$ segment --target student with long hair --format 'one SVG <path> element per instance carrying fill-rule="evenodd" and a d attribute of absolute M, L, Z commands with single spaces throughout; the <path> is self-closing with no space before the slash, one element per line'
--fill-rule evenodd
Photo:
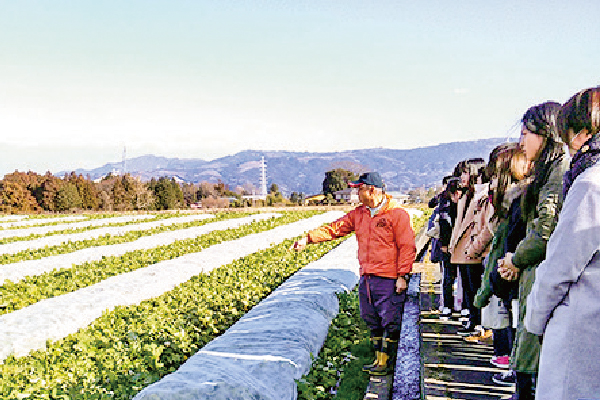
<path fill-rule="evenodd" d="M 475 296 L 474 305 L 479 308 L 483 308 L 492 302 L 499 303 L 504 306 L 496 309 L 497 314 L 492 317 L 507 323 L 506 327 L 493 329 L 493 343 L 494 355 L 490 362 L 500 368 L 509 368 L 509 359 L 513 342 L 514 334 L 511 303 L 512 296 L 517 297 L 512 290 L 503 291 L 492 283 L 491 277 L 495 277 L 497 262 L 508 252 L 514 251 L 518 243 L 525 235 L 525 227 L 520 217 L 520 198 L 528 182 L 526 178 L 530 164 L 526 159 L 518 144 L 513 142 L 498 146 L 491 154 L 486 171 L 491 177 L 489 201 L 492 205 L 493 213 L 488 224 L 490 230 L 494 230 L 494 236 L 490 246 L 490 251 L 485 263 L 484 273 L 481 286 Z M 514 374 L 510 369 L 503 373 L 495 374 L 491 379 L 497 384 L 510 386 L 515 384 Z M 500 310 L 504 311 L 506 315 L 499 315 Z"/>
<path fill-rule="evenodd" d="M 482 158 L 466 160 L 461 173 L 461 184 L 464 191 L 457 204 L 457 215 L 448 249 L 451 255 L 450 262 L 458 267 L 460 273 L 464 297 L 463 301 L 469 311 L 469 316 L 463 327 L 457 331 L 459 335 L 468 336 L 474 334 L 481 321 L 480 310 L 473 306 L 473 298 L 481 283 L 481 277 L 483 270 L 482 262 L 487 253 L 473 254 L 466 251 L 471 242 L 471 236 L 475 220 L 480 218 L 485 211 L 481 207 L 481 200 L 487 197 L 487 186 L 482 180 L 482 172 L 486 164 Z"/>
<path fill-rule="evenodd" d="M 451 264 L 448 249 L 454 224 L 456 219 L 457 209 L 457 202 L 460 196 L 459 181 L 458 177 L 450 177 L 447 182 L 445 190 L 440 198 L 439 209 L 439 221 L 440 231 L 439 235 L 440 257 L 440 263 L 443 276 L 442 283 L 442 297 L 443 305 L 441 314 L 441 318 L 447 319 L 451 317 L 454 306 L 453 286 L 458 274 L 456 265 Z"/>
<path fill-rule="evenodd" d="M 442 257 L 443 255 L 441 250 L 440 235 L 440 212 L 441 204 L 448 199 L 449 195 L 447 191 L 447 185 L 449 180 L 454 178 L 451 176 L 445 176 L 442 181 L 443 189 L 436 195 L 431 198 L 428 203 L 429 208 L 433 208 L 433 211 L 429 219 L 426 235 L 431 238 L 430 241 L 430 261 L 433 263 L 439 263 L 442 269 Z M 424 251 L 421 260 L 416 260 L 422 263 L 422 259 L 426 256 Z"/>
<path fill-rule="evenodd" d="M 580 91 L 563 105 L 559 114 L 559 127 L 561 135 L 573 155 L 568 172 L 564 176 L 564 204 L 555 229 L 548 243 L 546 259 L 538 268 L 535 282 L 527 301 L 526 328 L 534 334 L 543 335 L 536 399 L 600 399 L 600 349 L 597 332 L 600 322 L 600 86 Z"/>
<path fill-rule="evenodd" d="M 498 165 L 505 160 L 510 160 L 511 150 L 518 149 L 518 143 L 504 143 L 494 148 L 490 154 L 488 163 L 481 171 L 478 179 L 482 182 L 481 189 L 482 194 L 470 208 L 472 215 L 472 220 L 469 227 L 470 230 L 468 236 L 465 236 L 466 242 L 464 249 L 465 256 L 468 260 L 480 258 L 489 253 L 491 243 L 498 221 L 495 217 L 494 208 L 492 198 L 495 189 L 498 183 Z M 464 338 L 469 342 L 475 342 L 492 338 L 492 331 L 484 327 L 472 335 Z M 480 286 L 474 289 L 476 293 L 485 283 L 486 275 L 484 270 L 483 279 L 479 278 Z M 469 295 L 473 297 L 473 308 L 479 311 L 483 307 L 475 302 L 475 295 Z M 490 303 L 488 298 L 485 303 Z"/>
<path fill-rule="evenodd" d="M 498 270 L 503 279 L 510 281 L 519 280 L 519 317 L 515 340 L 511 355 L 510 366 L 516 373 L 516 398 L 520 400 L 534 399 L 535 379 L 538 371 L 540 344 L 537 336 L 527 331 L 524 325 L 524 319 L 527 311 L 526 300 L 536 276 L 536 268 L 545 259 L 547 242 L 554 230 L 562 202 L 562 178 L 568 167 L 569 159 L 565 155 L 562 141 L 558 133 L 556 119 L 561 105 L 555 102 L 547 102 L 528 109 L 522 119 L 522 129 L 520 142 L 528 160 L 533 162 L 532 180 L 522 197 L 522 215 L 526 225 L 526 237 L 519 242 L 513 254 L 509 252 L 499 262 Z"/>

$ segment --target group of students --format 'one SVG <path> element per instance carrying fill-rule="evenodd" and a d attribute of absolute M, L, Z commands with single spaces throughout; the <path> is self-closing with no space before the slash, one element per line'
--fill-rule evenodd
<path fill-rule="evenodd" d="M 444 178 L 444 190 L 429 203 L 435 208 L 430 223 L 430 235 L 435 238 L 431 253 L 432 261 L 440 263 L 443 272 L 441 318 L 449 319 L 460 312 L 463 323 L 457 333 L 470 342 L 491 340 L 494 348 L 493 364 L 506 369 L 505 373 L 493 375 L 494 383 L 517 386 L 513 399 L 600 399 L 600 347 L 595 339 L 600 321 L 600 188 L 600 86 L 579 91 L 565 103 L 547 102 L 529 108 L 523 116 L 519 143 L 507 142 L 494 148 L 487 163 L 480 157 L 459 162 L 451 176 Z M 462 310 L 454 309 L 453 286 L 459 273 L 462 290 Z"/>

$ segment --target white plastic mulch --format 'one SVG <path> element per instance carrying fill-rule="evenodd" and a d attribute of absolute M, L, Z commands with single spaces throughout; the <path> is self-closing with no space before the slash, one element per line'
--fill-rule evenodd
<path fill-rule="evenodd" d="M 6 244 L 0 245 L 0 254 L 11 254 L 30 249 L 40 249 L 49 246 L 55 246 L 63 243 L 80 241 L 92 239 L 107 235 L 117 236 L 126 234 L 128 232 L 140 230 L 149 230 L 161 226 L 190 222 L 210 218 L 215 216 L 208 214 L 196 214 L 194 215 L 164 219 L 136 224 L 117 226 L 108 226 L 82 232 L 66 234 L 59 234 L 50 236 L 46 236 L 31 240 L 11 242 Z M 113 223 L 131 222 L 135 220 L 128 217 L 105 219 L 102 225 Z"/>
<path fill-rule="evenodd" d="M 7 280 L 17 282 L 28 276 L 34 276 L 63 268 L 69 268 L 73 265 L 100 260 L 104 257 L 119 256 L 131 251 L 150 249 L 158 246 L 170 244 L 178 240 L 183 240 L 192 238 L 218 230 L 223 230 L 237 227 L 258 220 L 267 219 L 278 215 L 276 214 L 266 213 L 210 223 L 200 226 L 158 233 L 150 236 L 144 236 L 134 241 L 111 245 L 99 246 L 82 249 L 74 252 L 57 255 L 34 260 L 28 260 L 10 264 L 0 265 L 0 285 Z M 212 216 L 209 214 L 201 214 L 207 218 Z"/>
<path fill-rule="evenodd" d="M 188 280 L 193 276 L 213 269 L 292 237 L 297 236 L 324 223 L 330 222 L 342 216 L 343 212 L 329 212 L 270 230 L 212 246 L 202 251 L 159 263 L 134 271 L 109 278 L 97 284 L 57 297 L 43 300 L 33 305 L 0 317 L 0 361 L 12 353 L 17 356 L 25 355 L 32 350 L 45 348 L 46 341 L 60 339 L 90 324 L 107 310 L 111 310 L 118 305 L 132 305 L 157 296 Z M 102 248 L 97 248 L 100 253 Z"/>
<path fill-rule="evenodd" d="M 350 290 L 358 283 L 359 266 L 356 255 L 358 246 L 355 238 L 349 238 L 322 258 L 302 268 L 219 337 L 209 343 L 182 365 L 178 370 L 146 388 L 136 396 L 134 400 L 180 400 L 184 399 L 239 400 L 270 400 L 293 399 L 297 397 L 296 381 L 309 371 L 313 356 L 317 355 L 325 340 L 332 320 L 338 313 L 339 303 L 335 293 Z"/>
<path fill-rule="evenodd" d="M 9 222 L 0 222 L 0 228 L 4 228 L 18 226 L 27 226 L 59 222 L 70 222 L 85 219 L 86 217 L 79 215 L 75 215 L 77 216 L 73 216 L 50 218 L 44 218 L 26 219 L 25 217 L 19 218 Z M 1 219 L 0 221 L 5 221 L 5 219 Z"/>
<path fill-rule="evenodd" d="M 18 215 L 14 214 L 16 215 L 0 215 L 0 222 L 16 221 L 20 221 L 29 218 L 29 215 Z"/>
<path fill-rule="evenodd" d="M 146 214 L 142 214 L 140 215 L 133 215 L 118 217 L 94 219 L 78 222 L 35 227 L 19 229 L 15 229 L 0 231 L 0 239 L 11 237 L 22 237 L 34 234 L 45 234 L 56 231 L 81 228 L 93 226 L 100 226 L 112 223 L 123 223 L 135 221 L 143 219 L 156 218 L 156 215 Z M 50 220 L 41 220 L 45 223 L 52 222 L 56 222 L 59 218 Z"/>

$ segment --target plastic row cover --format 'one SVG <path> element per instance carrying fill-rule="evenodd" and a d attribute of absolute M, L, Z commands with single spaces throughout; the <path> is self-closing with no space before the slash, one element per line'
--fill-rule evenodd
<path fill-rule="evenodd" d="M 202 399 L 223 400 L 228 399 L 277 400 L 298 398 L 295 380 L 300 378 L 310 370 L 311 354 L 316 357 L 326 338 L 331 321 L 340 311 L 336 292 L 352 290 L 358 281 L 357 243 L 353 236 L 319 260 L 308 265 L 289 279 L 268 297 L 262 301 L 221 336 L 212 341 L 192 357 L 175 372 L 143 390 L 134 400 L 183 400 Z"/>

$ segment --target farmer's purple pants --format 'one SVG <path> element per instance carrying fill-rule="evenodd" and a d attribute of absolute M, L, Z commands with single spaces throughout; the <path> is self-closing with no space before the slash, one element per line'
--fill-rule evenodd
<path fill-rule="evenodd" d="M 394 336 L 400 332 L 402 317 L 406 295 L 406 290 L 400 294 L 396 293 L 395 286 L 395 279 L 381 277 L 370 275 L 361 277 L 359 283 L 359 293 L 360 313 L 371 332 L 385 332 Z"/>

